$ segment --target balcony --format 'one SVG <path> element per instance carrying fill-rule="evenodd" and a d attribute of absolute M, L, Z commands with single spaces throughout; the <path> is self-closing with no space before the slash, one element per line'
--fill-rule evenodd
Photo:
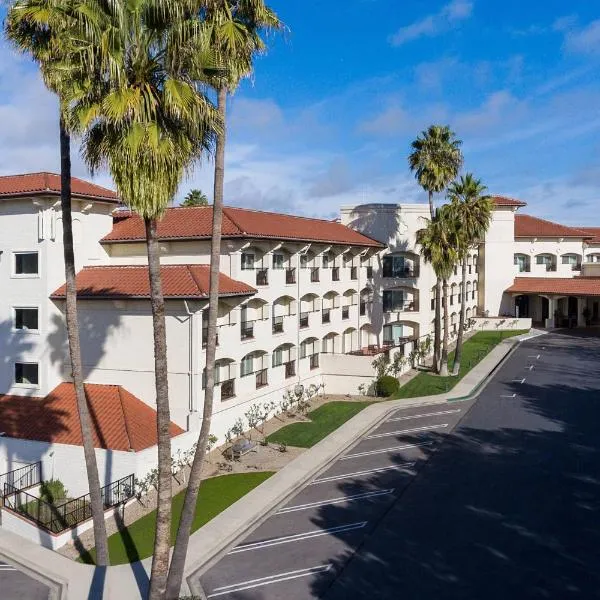
<path fill-rule="evenodd" d="M 302 328 L 307 328 L 309 325 L 309 313 L 307 312 L 301 312 L 300 314 L 299 323 L 299 327 Z"/>
<path fill-rule="evenodd" d="M 545 268 L 546 268 L 546 272 L 555 272 L 557 271 L 557 267 L 555 263 L 546 263 Z"/>
<path fill-rule="evenodd" d="M 582 270 L 582 263 L 571 264 L 571 270 L 574 271 L 578 272 Z"/>
<path fill-rule="evenodd" d="M 256 271 L 256 285 L 261 286 L 267 286 L 268 284 L 268 269 L 261 269 Z"/>
<path fill-rule="evenodd" d="M 317 267 L 313 267 L 315 268 L 311 268 L 310 277 L 310 281 L 313 282 L 318 282 L 320 281 L 319 274 L 319 268 Z"/>
<path fill-rule="evenodd" d="M 330 323 L 331 321 L 331 309 L 327 308 L 322 310 L 322 323 Z"/>
<path fill-rule="evenodd" d="M 320 354 L 317 353 L 310 355 L 309 359 L 310 367 L 311 370 L 317 369 L 319 366 L 319 355 Z"/>
<path fill-rule="evenodd" d="M 285 379 L 290 378 L 295 376 L 296 374 L 296 365 L 295 361 L 290 361 L 285 363 L 284 362 L 285 368 Z"/>
<path fill-rule="evenodd" d="M 288 285 L 297 283 L 296 282 L 296 269 L 294 268 L 290 268 L 286 269 L 286 284 Z"/>
<path fill-rule="evenodd" d="M 254 338 L 254 323 L 249 322 L 241 323 L 241 340 L 246 340 Z"/>
<path fill-rule="evenodd" d="M 258 389 L 264 387 L 268 385 L 268 369 L 263 369 L 259 371 L 258 370 L 255 374 L 256 378 L 256 389 Z"/>
<path fill-rule="evenodd" d="M 283 333 L 284 331 L 284 318 L 281 316 L 277 317 L 273 317 L 273 323 L 272 330 L 273 334 Z"/>
<path fill-rule="evenodd" d="M 340 281 L 339 267 L 333 267 L 331 271 L 332 275 L 332 281 Z"/>
<path fill-rule="evenodd" d="M 349 311 L 350 307 L 348 306 L 343 306 L 342 309 L 342 320 L 349 319 Z"/>
<path fill-rule="evenodd" d="M 419 269 L 416 267 L 405 267 L 401 269 L 384 270 L 383 277 L 386 278 L 397 278 L 401 279 L 410 278 L 415 278 L 419 277 Z"/>
<path fill-rule="evenodd" d="M 358 268 L 356 267 L 351 267 L 350 272 L 350 276 L 351 280 L 357 280 L 358 278 Z"/>
<path fill-rule="evenodd" d="M 227 400 L 235 397 L 235 379 L 231 379 L 221 383 L 221 400 Z"/>

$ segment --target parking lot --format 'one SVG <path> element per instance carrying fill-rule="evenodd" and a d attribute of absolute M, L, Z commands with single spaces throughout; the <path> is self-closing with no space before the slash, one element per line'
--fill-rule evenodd
<path fill-rule="evenodd" d="M 523 343 L 499 370 L 477 400 L 395 411 L 231 550 L 200 579 L 208 598 L 259 600 L 322 598 L 442 599 L 451 598 L 600 598 L 600 526 L 600 436 L 596 433 L 600 422 L 600 338 L 558 333 Z"/>

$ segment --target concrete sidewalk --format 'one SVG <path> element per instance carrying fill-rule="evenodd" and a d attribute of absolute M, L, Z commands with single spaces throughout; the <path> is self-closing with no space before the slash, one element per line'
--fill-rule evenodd
<path fill-rule="evenodd" d="M 192 574 L 204 571 L 217 561 L 222 554 L 242 536 L 259 525 L 271 511 L 284 502 L 298 489 L 333 462 L 337 456 L 394 410 L 416 406 L 458 401 L 479 392 L 492 374 L 508 355 L 517 343 L 544 333 L 533 330 L 530 334 L 501 341 L 450 393 L 420 398 L 386 401 L 371 405 L 343 425 L 319 443 L 301 455 L 264 483 L 220 514 L 191 536 L 182 595 L 190 594 L 201 595 L 202 590 L 187 586 Z M 78 563 L 8 532 L 0 530 L 0 557 L 51 587 L 56 600 L 113 600 L 146 598 L 151 558 L 129 565 L 121 565 L 102 569 Z"/>

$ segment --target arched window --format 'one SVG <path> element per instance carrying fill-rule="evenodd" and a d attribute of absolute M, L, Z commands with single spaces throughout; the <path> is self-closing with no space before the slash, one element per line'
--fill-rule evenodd
<path fill-rule="evenodd" d="M 561 263 L 564 265 L 568 265 L 572 271 L 581 271 L 582 255 L 575 253 L 568 253 L 561 256 Z"/>
<path fill-rule="evenodd" d="M 519 273 L 524 272 L 530 272 L 531 268 L 530 263 L 530 257 L 527 255 L 519 253 L 515 253 L 514 256 L 514 263 Z"/>

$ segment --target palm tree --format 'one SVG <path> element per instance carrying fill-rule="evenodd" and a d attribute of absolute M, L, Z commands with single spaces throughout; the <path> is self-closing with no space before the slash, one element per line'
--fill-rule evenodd
<path fill-rule="evenodd" d="M 201 190 L 197 189 L 192 189 L 186 196 L 184 200 L 181 205 L 183 207 L 189 207 L 208 206 L 209 202 L 207 197 Z"/>
<path fill-rule="evenodd" d="M 450 185 L 448 192 L 451 213 L 454 223 L 455 232 L 458 244 L 459 259 L 462 263 L 462 275 L 461 308 L 459 328 L 453 368 L 453 374 L 457 375 L 460 369 L 466 312 L 466 303 L 465 299 L 467 271 L 467 260 L 469 250 L 482 242 L 491 222 L 493 207 L 493 202 L 490 196 L 485 195 L 486 187 L 470 173 L 469 173 Z"/>
<path fill-rule="evenodd" d="M 215 379 L 215 366 L 219 293 L 219 278 L 224 187 L 227 96 L 234 92 L 241 80 L 252 73 L 254 57 L 267 48 L 261 36 L 265 32 L 282 30 L 284 26 L 275 13 L 261 0 L 217 0 L 209 5 L 203 16 L 201 27 L 205 37 L 206 46 L 215 58 L 215 66 L 203 71 L 203 79 L 216 91 L 218 110 L 223 123 L 223 129 L 217 136 L 215 156 L 213 210 L 210 269 L 209 302 L 207 330 L 206 373 L 202 424 L 190 473 L 170 568 L 167 594 L 167 598 L 178 598 L 181 586 L 190 534 L 195 514 L 198 494 L 201 482 L 201 472 L 211 427 Z"/>
<path fill-rule="evenodd" d="M 442 342 L 439 374 L 446 377 L 448 373 L 448 337 L 449 333 L 448 310 L 448 280 L 451 276 L 458 257 L 456 242 L 452 225 L 452 216 L 447 204 L 437 210 L 433 218 L 429 220 L 425 228 L 417 231 L 416 240 L 421 247 L 421 253 L 425 261 L 431 264 L 438 280 L 443 283 L 444 332 Z"/>
<path fill-rule="evenodd" d="M 410 170 L 414 172 L 419 185 L 428 193 L 431 220 L 433 220 L 435 213 L 433 194 L 443 192 L 451 181 L 456 178 L 463 163 L 463 156 L 460 148 L 462 144 L 448 126 L 432 125 L 411 143 L 412 151 L 408 158 Z M 442 292 L 442 283 L 438 278 L 436 285 L 434 336 L 434 353 L 433 364 L 436 371 L 440 371 L 441 300 Z"/>
<path fill-rule="evenodd" d="M 91 507 L 97 564 L 103 566 L 110 564 L 103 503 L 88 406 L 84 388 L 78 317 L 72 220 L 70 134 L 67 128 L 64 115 L 69 89 L 74 82 L 83 78 L 79 64 L 69 59 L 74 49 L 70 39 L 72 20 L 67 8 L 48 0 L 18 0 L 9 9 L 5 23 L 5 31 L 8 38 L 19 50 L 30 55 L 39 67 L 46 87 L 59 97 L 59 128 L 61 171 L 61 207 L 63 230 L 63 250 L 66 286 L 66 325 L 72 376 L 75 392 L 83 445 Z"/>
<path fill-rule="evenodd" d="M 91 23 L 95 38 L 102 41 L 96 47 L 93 83 L 71 99 L 71 117 L 83 134 L 83 155 L 92 172 L 107 165 L 123 201 L 142 218 L 145 223 L 154 344 L 158 453 L 158 495 L 156 528 L 150 586 L 150 599 L 165 597 L 169 563 L 172 495 L 170 421 L 165 310 L 161 279 L 157 224 L 176 192 L 185 173 L 203 153 L 212 149 L 215 134 L 220 132 L 221 121 L 217 112 L 196 83 L 195 74 L 204 68 L 201 61 L 207 57 L 198 51 L 200 44 L 196 27 L 189 27 L 189 17 L 197 3 L 178 0 L 137 0 L 133 2 L 99 3 Z"/>

